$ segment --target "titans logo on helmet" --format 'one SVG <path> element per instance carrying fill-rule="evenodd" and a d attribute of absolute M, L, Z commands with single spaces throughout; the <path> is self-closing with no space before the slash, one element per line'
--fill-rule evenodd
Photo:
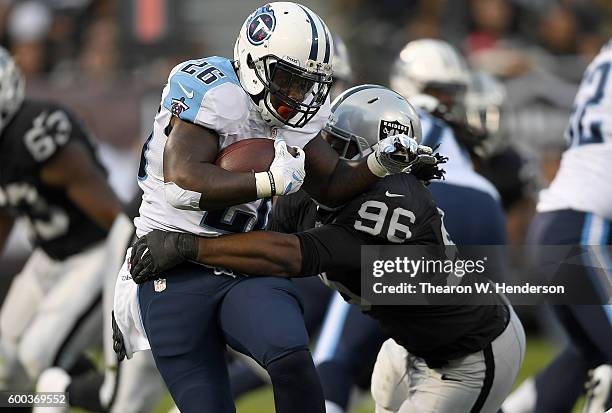
<path fill-rule="evenodd" d="M 250 19 L 247 25 L 247 37 L 250 43 L 254 45 L 260 45 L 271 36 L 275 28 L 276 22 L 273 10 L 269 5 L 265 5 L 256 10 L 256 11 Z"/>

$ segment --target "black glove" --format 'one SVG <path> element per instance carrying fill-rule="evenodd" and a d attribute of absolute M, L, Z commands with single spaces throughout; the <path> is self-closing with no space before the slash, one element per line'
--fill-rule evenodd
<path fill-rule="evenodd" d="M 134 281 L 138 284 L 157 278 L 160 273 L 188 260 L 196 260 L 198 253 L 198 245 L 197 236 L 190 234 L 154 230 L 146 235 L 138 239 L 132 246 L 130 262 L 130 272 Z"/>
<path fill-rule="evenodd" d="M 439 146 L 438 144 L 435 148 L 424 147 L 429 149 L 429 153 L 423 154 L 427 158 L 422 158 L 425 162 L 417 162 L 411 169 L 411 174 L 428 185 L 431 180 L 444 179 L 445 170 L 440 167 L 440 166 L 448 161 L 448 158 L 437 153 L 431 153 L 436 151 Z M 419 149 L 423 147 L 420 144 Z"/>
<path fill-rule="evenodd" d="M 114 312 L 112 312 L 112 325 L 113 349 L 117 355 L 118 361 L 121 362 L 126 356 L 126 352 L 123 339 L 123 336 L 117 324 L 114 316 Z"/>

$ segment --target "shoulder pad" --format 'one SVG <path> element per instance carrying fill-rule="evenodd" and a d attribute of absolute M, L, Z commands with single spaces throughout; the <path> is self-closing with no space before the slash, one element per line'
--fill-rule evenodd
<path fill-rule="evenodd" d="M 203 59 L 186 61 L 178 65 L 171 71 L 166 88 L 164 92 L 163 106 L 180 119 L 206 127 L 222 133 L 231 133 L 234 122 L 242 122 L 248 115 L 248 96 L 241 87 L 231 63 L 228 59 L 217 57 L 211 57 Z"/>

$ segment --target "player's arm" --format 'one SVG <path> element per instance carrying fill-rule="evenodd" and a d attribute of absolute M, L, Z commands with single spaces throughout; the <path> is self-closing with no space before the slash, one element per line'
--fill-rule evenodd
<path fill-rule="evenodd" d="M 76 140 L 71 140 L 49 159 L 45 162 L 40 171 L 41 179 L 47 184 L 58 187 L 64 188 L 69 198 L 84 212 L 101 227 L 108 230 L 117 216 L 121 211 L 121 204 L 108 184 L 102 171 L 97 165 L 83 143 Z"/>
<path fill-rule="evenodd" d="M 6 241 L 11 231 L 15 221 L 14 217 L 10 214 L 8 210 L 5 208 L 0 207 L 0 255 L 2 255 Z"/>
<path fill-rule="evenodd" d="M 360 243 L 351 232 L 338 225 L 332 224 L 295 234 L 285 234 L 268 231 L 256 231 L 248 233 L 226 235 L 216 238 L 206 238 L 188 234 L 154 231 L 139 239 L 132 248 L 131 265 L 133 279 L 139 283 L 155 277 L 155 275 L 187 260 L 213 266 L 218 266 L 253 275 L 291 277 L 316 275 L 324 271 L 358 269 L 360 261 L 353 258 L 360 253 Z"/>
<path fill-rule="evenodd" d="M 419 145 L 416 140 L 402 134 L 391 136 L 379 141 L 374 151 L 366 157 L 356 161 L 348 161 L 340 160 L 336 152 L 323 139 L 320 134 L 308 143 L 304 149 L 306 156 L 306 178 L 303 187 L 314 199 L 327 206 L 334 207 L 344 204 L 357 195 L 362 193 L 380 178 L 392 174 L 412 171 L 427 165 L 435 165 L 439 160 L 432 154 L 432 149 L 426 146 Z"/>
<path fill-rule="evenodd" d="M 229 172 L 213 164 L 219 150 L 218 145 L 219 137 L 215 132 L 189 122 L 173 117 L 173 127 L 165 146 L 163 164 L 165 180 L 167 184 L 172 182 L 182 189 L 197 193 L 199 197 L 199 205 L 201 209 L 211 209 L 244 203 L 257 199 L 255 175 L 251 173 L 245 173 Z"/>
<path fill-rule="evenodd" d="M 306 177 L 302 188 L 317 201 L 327 206 L 334 207 L 344 203 L 366 190 L 378 180 L 379 176 L 372 173 L 365 158 L 358 161 L 346 161 L 340 160 L 338 155 L 324 139 L 319 134 L 308 143 L 304 149 L 306 156 L 305 168 L 306 172 Z"/>

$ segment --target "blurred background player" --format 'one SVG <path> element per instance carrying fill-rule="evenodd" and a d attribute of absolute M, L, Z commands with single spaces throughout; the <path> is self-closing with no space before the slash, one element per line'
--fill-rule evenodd
<path fill-rule="evenodd" d="M 121 205 L 106 181 L 106 171 L 99 162 L 91 137 L 72 114 L 56 104 L 24 98 L 24 79 L 12 59 L 4 49 L 0 49 L 1 114 L 0 119 L 0 248 L 4 244 L 16 217 L 27 217 L 35 248 L 21 272 L 14 279 L 0 313 L 0 388 L 7 390 L 28 389 L 44 370 L 52 366 L 60 367 L 53 372 L 58 385 L 67 388 L 71 376 L 93 367 L 80 357 L 85 348 L 98 342 L 100 335 L 102 288 L 106 254 L 104 241 L 113 222 L 121 210 Z"/>
<path fill-rule="evenodd" d="M 504 413 L 549 412 L 570 411 L 583 390 L 589 369 L 595 369 L 592 392 L 594 397 L 589 400 L 585 410 L 592 413 L 604 411 L 612 407 L 609 398 L 612 374 L 612 309 L 609 300 L 610 261 L 608 245 L 612 244 L 610 225 L 612 218 L 612 188 L 608 174 L 610 161 L 612 157 L 612 87 L 610 81 L 612 69 L 612 42 L 608 42 L 588 67 L 574 101 L 573 109 L 566 132 L 567 147 L 556 175 L 549 187 L 541 192 L 536 215 L 531 224 L 527 242 L 531 244 L 550 245 L 573 245 L 590 246 L 584 266 L 572 276 L 583 278 L 597 294 L 600 305 L 572 305 L 554 306 L 554 312 L 565 329 L 569 341 L 563 351 L 542 371 L 533 379 L 526 380 L 508 399 L 503 406 Z M 591 260 L 602 259 L 601 265 Z M 603 279 L 598 278 L 598 272 L 603 272 Z"/>

